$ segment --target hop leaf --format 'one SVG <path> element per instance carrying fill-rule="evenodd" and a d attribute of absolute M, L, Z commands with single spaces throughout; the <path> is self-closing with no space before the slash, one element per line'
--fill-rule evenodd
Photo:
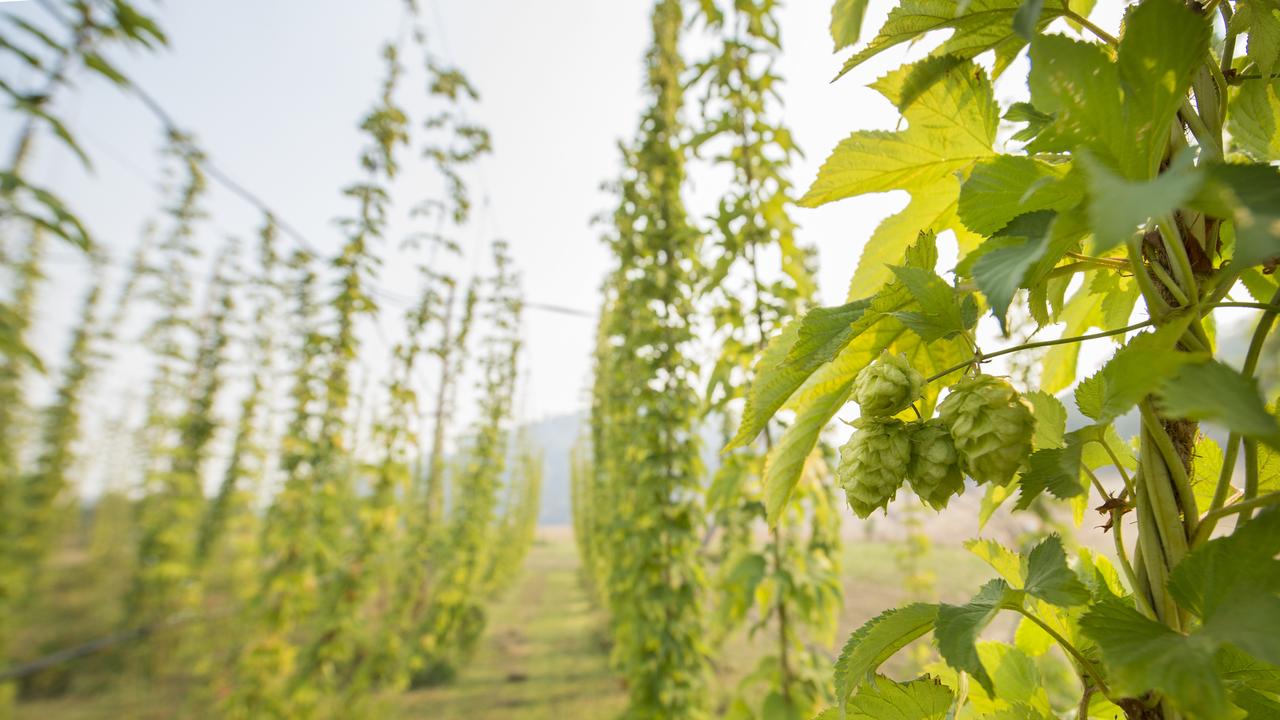
<path fill-rule="evenodd" d="M 1035 429 L 1035 420 L 1030 406 L 1008 382 L 992 376 L 980 375 L 963 380 L 951 389 L 951 393 L 939 406 L 939 418 L 950 432 L 960 456 L 962 469 L 979 483 L 1007 484 L 1031 452 L 1031 442 Z"/>
<path fill-rule="evenodd" d="M 859 405 L 863 416 L 880 417 L 891 416 L 905 409 L 922 396 L 925 377 L 912 367 L 904 354 L 892 354 L 884 351 L 879 359 L 859 372 L 854 383 L 854 399 Z"/>
<path fill-rule="evenodd" d="M 948 429 L 938 418 L 917 424 L 912 436 L 912 452 L 908 480 L 912 488 L 921 500 L 937 510 L 945 508 L 950 498 L 963 492 L 964 483 L 957 449 Z"/>
<path fill-rule="evenodd" d="M 844 489 L 850 506 L 860 518 L 867 518 L 876 508 L 885 508 L 895 495 L 904 480 L 905 470 L 911 458 L 911 435 L 905 423 L 893 418 L 862 417 L 853 423 L 857 431 L 842 448 L 837 477 Z"/>

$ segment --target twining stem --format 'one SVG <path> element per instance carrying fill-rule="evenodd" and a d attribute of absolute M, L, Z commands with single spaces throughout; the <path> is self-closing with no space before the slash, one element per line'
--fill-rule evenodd
<path fill-rule="evenodd" d="M 1114 702 L 1115 700 L 1097 668 L 1077 649 L 1064 637 L 1049 625 L 1023 607 L 1019 605 L 1011 608 L 1035 624 L 1049 635 L 1069 654 L 1073 657 L 1081 669 L 1092 679 L 1095 686 L 1103 695 Z"/>
<path fill-rule="evenodd" d="M 1157 223 L 1167 255 L 1173 263 L 1173 271 L 1181 287 L 1185 292 L 1186 297 L 1198 300 L 1199 296 L 1197 285 L 1192 267 L 1181 237 L 1171 217 L 1167 216 L 1160 218 Z M 1153 268 L 1159 265 L 1153 263 Z"/>
<path fill-rule="evenodd" d="M 1116 554 L 1134 595 L 1139 611 L 1148 617 L 1154 620 L 1157 616 L 1145 592 L 1141 590 L 1141 586 L 1124 544 L 1122 527 L 1124 510 L 1120 507 L 1115 507 L 1110 511 L 1111 527 Z"/>
<path fill-rule="evenodd" d="M 1148 267 L 1155 274 L 1157 278 L 1170 294 L 1184 307 L 1191 303 L 1188 297 L 1179 286 L 1178 282 L 1172 277 L 1158 264 L 1153 264 Z"/>
<path fill-rule="evenodd" d="M 1161 546 L 1157 520 L 1153 512 L 1148 492 L 1147 472 L 1144 467 L 1140 467 L 1135 484 L 1137 490 L 1136 505 L 1138 516 L 1138 548 L 1141 555 L 1138 561 L 1145 569 L 1147 581 L 1144 587 L 1151 593 L 1152 606 L 1156 611 L 1159 620 L 1172 626 L 1177 622 L 1177 609 L 1166 590 L 1168 575 L 1168 566 L 1164 550 Z"/>
<path fill-rule="evenodd" d="M 1194 537 L 1199 514 L 1195 497 L 1190 485 L 1190 480 L 1181 459 L 1173 446 L 1171 439 L 1161 423 L 1149 401 L 1145 401 L 1140 404 L 1140 410 L 1144 422 L 1164 462 L 1176 489 L 1182 506 L 1186 537 Z"/>
<path fill-rule="evenodd" d="M 1127 240 L 1128 255 L 1130 264 L 1143 296 L 1147 303 L 1149 313 L 1154 317 L 1161 318 L 1173 309 L 1159 292 L 1152 280 L 1147 268 L 1147 264 L 1142 261 L 1142 254 L 1141 239 L 1135 236 Z"/>
<path fill-rule="evenodd" d="M 1185 557 L 1188 547 L 1183 522 L 1179 520 L 1177 504 L 1174 499 L 1169 468 L 1155 447 L 1155 440 L 1150 428 L 1144 425 L 1141 431 L 1141 456 L 1144 460 L 1144 471 L 1143 478 L 1165 556 L 1168 561 L 1167 567 L 1172 568 Z"/>
<path fill-rule="evenodd" d="M 989 353 L 982 354 L 981 359 L 985 360 L 1025 350 L 1084 341 L 1124 334 L 1153 325 L 1154 321 L 1149 320 L 1117 329 L 1079 336 L 1026 343 Z M 928 378 L 925 383 L 931 383 L 952 373 L 973 366 L 973 360 L 968 360 L 963 363 L 951 367 Z"/>

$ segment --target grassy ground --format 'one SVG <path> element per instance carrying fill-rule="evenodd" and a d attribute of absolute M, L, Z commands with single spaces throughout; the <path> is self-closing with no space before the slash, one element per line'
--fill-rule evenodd
<path fill-rule="evenodd" d="M 571 537 L 546 535 L 532 550 L 517 586 L 491 610 L 489 629 L 473 661 L 452 685 L 407 694 L 398 702 L 403 717 L 448 720 L 477 720 L 606 719 L 615 717 L 625 702 L 625 690 L 609 670 L 602 636 L 604 617 L 591 606 L 577 578 L 578 562 Z M 849 543 L 844 568 L 846 598 L 837 645 L 857 626 L 884 610 L 912 599 L 904 588 L 904 571 L 896 559 L 899 545 L 879 542 Z M 961 548 L 945 547 L 932 549 L 920 568 L 934 576 L 939 598 L 954 601 L 968 598 L 992 572 L 979 560 Z M 753 667 L 769 638 L 732 637 L 721 659 L 714 693 L 722 697 Z"/>
<path fill-rule="evenodd" d="M 513 588 L 490 608 L 488 628 L 471 662 L 452 683 L 387 699 L 388 717 L 431 720 L 606 720 L 617 716 L 625 703 L 625 689 L 609 669 L 602 613 L 593 607 L 580 583 L 575 545 L 567 532 L 543 532 Z M 842 571 L 845 582 L 845 606 L 831 652 L 833 657 L 850 631 L 883 610 L 914 599 L 940 599 L 955 602 L 969 597 L 993 572 L 969 552 L 954 546 L 934 547 L 918 569 L 933 576 L 933 589 L 913 598 L 899 557 L 899 543 L 848 540 Z M 92 683 L 79 682 L 64 696 L 20 704 L 17 720 L 104 720 L 111 717 L 144 720 L 185 717 L 180 690 L 132 685 L 107 671 L 108 657 L 66 666 L 70 677 L 97 679 Z M 718 707 L 771 643 L 768 633 L 749 639 L 743 634 L 729 638 L 717 661 L 718 672 L 712 692 Z M 898 657 L 885 668 L 892 674 L 911 675 L 910 661 Z"/>
<path fill-rule="evenodd" d="M 571 539 L 542 539 L 533 547 L 517 585 L 490 610 L 490 626 L 472 662 L 451 685 L 406 694 L 398 703 L 403 717 L 442 720 L 518 720 L 610 718 L 617 715 L 626 699 L 622 688 L 607 666 L 607 651 L 602 644 L 603 618 L 591 605 L 578 579 L 578 559 Z"/>

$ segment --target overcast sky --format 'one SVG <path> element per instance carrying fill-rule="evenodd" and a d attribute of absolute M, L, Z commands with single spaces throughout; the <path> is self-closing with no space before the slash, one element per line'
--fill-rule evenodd
<path fill-rule="evenodd" d="M 496 149 L 471 179 L 478 206 L 473 224 L 459 235 L 475 268 L 491 237 L 510 239 L 529 301 L 594 312 L 609 258 L 589 220 L 612 202 L 598 187 L 618 173 L 617 141 L 633 136 L 642 104 L 643 55 L 649 40 L 649 0 L 419 0 L 435 52 L 465 71 L 483 95 L 471 118 L 492 130 Z M 216 2 L 167 1 L 157 13 L 172 45 L 162 53 L 112 56 L 192 134 L 217 165 L 265 201 L 321 250 L 334 251 L 342 240 L 332 221 L 350 208 L 339 191 L 359 175 L 357 122 L 378 92 L 381 44 L 402 30 L 401 0 L 220 0 Z M 34 167 L 35 179 L 58 188 L 116 257 L 124 259 L 158 205 L 160 127 L 136 100 L 100 82 L 85 78 L 62 111 L 97 163 L 91 175 L 47 142 Z M 791 172 L 802 191 L 832 147 L 853 129 L 893 128 L 898 115 L 867 83 L 923 49 L 894 48 L 834 85 L 828 82 L 840 65 L 828 35 L 830 0 L 791 0 L 780 13 L 785 51 L 779 68 L 786 79 L 784 119 L 807 154 Z M 528 386 L 521 401 L 526 420 L 580 410 L 589 376 L 594 320 L 530 309 L 526 321 Z M 841 302 L 864 240 L 883 216 L 902 208 L 907 198 L 901 193 L 851 199 L 815 210 L 795 210 L 802 240 L 820 250 L 822 296 L 828 302 Z M 83 288 L 83 262 L 65 247 L 57 250 L 57 270 L 42 300 L 41 346 L 58 348 Z M 200 236 L 211 254 L 226 234 L 250 238 L 261 217 L 255 209 L 215 184 L 209 204 L 213 217 Z M 410 295 L 415 287 L 393 245 L 383 283 L 394 292 Z M 370 344 L 394 342 L 401 310 L 387 306 Z M 402 197 L 411 203 L 420 173 L 407 161 Z M 873 0 L 866 28 L 878 28 L 889 3 Z M 29 2 L 7 4 L 1 13 L 39 14 Z M 1114 0 L 1094 15 L 1114 19 L 1121 4 Z M 422 94 L 416 80 L 405 88 L 406 105 Z M 1020 88 L 998 88 L 1006 97 Z"/>

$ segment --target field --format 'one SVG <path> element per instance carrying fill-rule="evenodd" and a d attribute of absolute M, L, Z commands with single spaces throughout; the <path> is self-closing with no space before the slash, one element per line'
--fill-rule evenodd
<path fill-rule="evenodd" d="M 492 623 L 473 663 L 449 686 L 406 694 L 398 704 L 403 717 L 448 720 L 535 720 L 611 718 L 625 706 L 624 688 L 608 668 L 602 615 L 590 604 L 577 578 L 578 560 L 570 537 L 554 530 L 541 532 L 514 590 L 493 607 Z M 895 561 L 896 543 L 849 543 L 846 554 L 846 605 L 839 636 L 886 608 L 904 599 L 902 570 Z M 959 600 L 991 573 L 984 564 L 960 548 L 938 548 L 926 557 L 927 569 L 935 572 L 944 599 Z M 718 666 L 717 688 L 730 688 L 753 664 L 759 649 L 744 637 L 734 637 L 732 650 L 722 656 L 733 660 Z"/>
<path fill-rule="evenodd" d="M 388 712 L 397 717 L 439 720 L 541 720 L 613 717 L 625 707 L 625 688 L 608 666 L 607 634 L 602 613 L 592 605 L 579 580 L 579 560 L 570 534 L 554 528 L 541 530 L 515 586 L 491 607 L 491 622 L 473 660 L 452 683 L 388 698 Z M 849 542 L 845 553 L 846 603 L 838 638 L 890 605 L 906 600 L 903 570 L 896 559 L 900 545 L 887 541 Z M 125 685 L 104 693 L 76 693 L 59 699 L 19 704 L 18 720 L 105 720 L 109 718 L 172 718 L 172 707 L 153 693 Z M 958 601 L 992 573 L 982 562 L 960 548 L 940 547 L 926 554 L 922 569 L 935 574 L 941 598 Z M 717 671 L 716 689 L 723 695 L 752 666 L 761 649 L 744 636 L 735 636 Z"/>

